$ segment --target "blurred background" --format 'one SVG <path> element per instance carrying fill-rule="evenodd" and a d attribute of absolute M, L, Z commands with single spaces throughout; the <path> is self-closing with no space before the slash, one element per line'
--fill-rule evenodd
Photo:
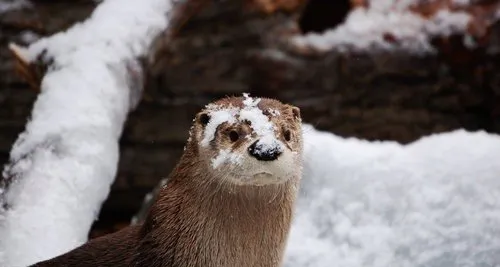
<path fill-rule="evenodd" d="M 146 87 L 141 104 L 129 117 L 122 137 L 119 171 L 111 192 L 92 231 L 93 237 L 114 231 L 128 224 L 141 205 L 144 197 L 163 178 L 167 176 L 181 154 L 193 116 L 204 105 L 217 98 L 247 92 L 254 96 L 271 97 L 300 106 L 305 121 L 321 129 L 346 137 L 357 137 L 370 140 L 392 140 L 407 144 L 425 135 L 461 128 L 500 133 L 500 1 L 492 0 L 453 1 L 449 0 L 413 1 L 404 14 L 413 14 L 424 20 L 443 19 L 435 23 L 453 23 L 454 16 L 442 17 L 444 12 L 470 16 L 463 28 L 440 31 L 427 30 L 423 35 L 428 48 L 415 45 L 423 40 L 409 40 L 403 25 L 393 24 L 388 26 L 368 15 L 353 17 L 355 10 L 374 10 L 389 17 L 392 9 L 398 11 L 401 3 L 410 1 L 388 0 L 221 0 L 208 2 L 199 13 L 190 19 L 175 38 L 161 47 L 153 64 L 146 64 L 147 74 Z M 49 36 L 87 18 L 99 2 L 88 0 L 11 0 L 0 0 L 0 162 L 7 163 L 12 144 L 23 130 L 38 92 L 14 72 L 13 58 L 7 48 L 9 41 L 26 45 L 44 36 Z M 325 47 L 321 35 L 341 28 L 347 20 L 346 40 L 338 43 L 338 33 Z M 290 42 L 292 37 L 305 37 L 295 42 Z M 369 32 L 373 28 L 382 28 L 382 32 Z M 376 39 L 365 35 L 380 34 Z M 375 41 L 367 45 L 365 38 Z"/>

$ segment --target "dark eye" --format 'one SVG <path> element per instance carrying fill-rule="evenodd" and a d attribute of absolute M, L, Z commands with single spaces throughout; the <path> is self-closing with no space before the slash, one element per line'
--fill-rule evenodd
<path fill-rule="evenodd" d="M 232 142 L 236 142 L 239 138 L 239 135 L 237 131 L 233 130 L 229 132 L 229 137 Z"/>
<path fill-rule="evenodd" d="M 290 141 L 291 139 L 291 134 L 290 130 L 285 130 L 284 133 L 284 137 L 286 141 Z"/>
<path fill-rule="evenodd" d="M 210 117 L 208 114 L 204 113 L 200 115 L 199 118 L 199 122 L 203 125 L 207 125 L 209 123 Z"/>

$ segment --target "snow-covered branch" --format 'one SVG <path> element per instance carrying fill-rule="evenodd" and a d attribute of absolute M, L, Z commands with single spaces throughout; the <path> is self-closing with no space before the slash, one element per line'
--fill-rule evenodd
<path fill-rule="evenodd" d="M 28 62 L 41 60 L 48 67 L 41 83 L 41 91 L 34 105 L 30 120 L 12 148 L 10 162 L 4 169 L 0 198 L 2 210 L 0 216 L 0 266 L 25 266 L 60 254 L 85 242 L 90 228 L 108 194 L 116 173 L 119 154 L 118 142 L 128 113 L 138 103 L 142 88 L 142 70 L 136 58 L 146 55 L 153 40 L 167 25 L 167 15 L 172 3 L 164 0 L 107 0 L 99 5 L 90 18 L 66 31 L 38 41 L 26 49 L 11 46 L 18 57 Z"/>

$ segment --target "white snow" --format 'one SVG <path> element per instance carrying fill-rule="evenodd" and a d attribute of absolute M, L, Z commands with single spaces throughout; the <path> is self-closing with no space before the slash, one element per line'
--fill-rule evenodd
<path fill-rule="evenodd" d="M 311 126 L 304 126 L 305 141 L 304 164 L 304 173 L 297 210 L 287 250 L 285 267 L 329 267 L 333 266 L 352 267 L 491 267 L 500 265 L 500 159 L 500 136 L 479 132 L 470 133 L 463 130 L 429 136 L 405 146 L 392 142 L 370 142 L 361 140 L 341 138 L 330 133 L 316 131 Z"/>
<path fill-rule="evenodd" d="M 281 114 L 279 110 L 273 109 L 269 109 L 270 114 L 275 117 L 280 116 Z"/>
<path fill-rule="evenodd" d="M 266 135 L 259 139 L 256 143 L 255 148 L 253 153 L 260 155 L 272 153 L 281 152 L 280 153 L 284 151 L 284 144 L 278 140 L 277 139 L 274 135 Z"/>
<path fill-rule="evenodd" d="M 21 41 L 27 44 L 30 44 L 40 39 L 40 35 L 32 31 L 28 30 L 24 31 L 23 30 L 20 34 L 20 37 Z"/>
<path fill-rule="evenodd" d="M 215 137 L 216 130 L 221 124 L 226 123 L 233 124 L 248 121 L 258 141 L 256 148 L 256 153 L 264 153 L 272 150 L 283 151 L 283 145 L 276 137 L 274 131 L 276 127 L 257 105 L 262 100 L 259 98 L 251 98 L 248 93 L 244 93 L 243 108 L 231 107 L 226 107 L 210 104 L 206 107 L 210 117 L 210 121 L 205 128 L 203 138 L 200 143 L 203 146 L 207 146 Z M 213 168 L 217 168 L 221 164 L 228 161 L 231 163 L 239 164 L 242 156 L 226 150 L 221 150 L 218 154 L 212 161 Z"/>
<path fill-rule="evenodd" d="M 298 47 L 305 47 L 324 52 L 333 49 L 341 51 L 350 50 L 365 50 L 374 48 L 385 49 L 400 48 L 419 53 L 425 53 L 434 51 L 429 42 L 430 38 L 435 35 L 446 36 L 458 32 L 465 32 L 470 16 L 464 12 L 451 12 L 447 10 L 442 10 L 429 19 L 425 19 L 419 15 L 408 10 L 409 5 L 415 0 L 398 1 L 392 0 L 371 0 L 369 8 L 356 8 L 349 13 L 344 23 L 321 34 L 311 33 L 291 38 L 291 44 Z"/>
<path fill-rule="evenodd" d="M 274 134 L 274 130 L 275 126 L 263 112 L 257 105 L 260 101 L 260 98 L 255 99 L 251 98 L 248 94 L 244 94 L 244 108 L 240 110 L 239 117 L 240 122 L 245 120 L 250 122 L 250 126 L 254 132 L 260 137 L 275 138 Z"/>
<path fill-rule="evenodd" d="M 391 142 L 370 142 L 353 139 L 346 139 L 305 126 L 304 176 L 296 215 L 287 249 L 286 267 L 388 267 L 466 267 L 499 266 L 500 255 L 500 137 L 481 132 L 469 133 L 462 130 L 428 137 L 406 146 Z M 137 80 L 130 80 L 138 71 L 133 58 L 144 54 L 152 40 L 166 25 L 166 14 L 171 2 L 163 0 L 106 0 L 96 9 L 91 18 L 65 32 L 36 42 L 25 51 L 26 58 L 33 60 L 45 49 L 54 62 L 42 83 L 42 91 L 33 108 L 32 117 L 11 151 L 11 160 L 16 163 L 5 168 L 4 176 L 13 182 L 0 196 L 9 209 L 0 212 L 0 266 L 24 266 L 58 255 L 83 243 L 115 176 L 118 158 L 118 142 L 127 113 L 138 101 Z M 469 19 L 467 14 L 440 12 L 428 22 L 406 11 L 403 0 L 401 6 L 394 9 L 388 5 L 374 5 L 374 10 L 358 9 L 351 12 L 345 24 L 324 34 L 297 38 L 296 42 L 324 49 L 353 47 L 364 49 L 374 46 L 393 47 L 384 40 L 384 34 L 392 34 L 400 46 L 428 50 L 428 34 L 447 34 L 462 29 Z M 245 108 L 237 110 L 213 110 L 202 142 L 207 145 L 214 137 L 215 129 L 222 123 L 249 120 L 254 131 L 267 143 L 272 143 L 274 126 L 257 106 L 259 100 L 245 95 Z M 212 162 L 215 168 L 227 160 L 237 164 L 240 158 L 225 149 Z"/>
<path fill-rule="evenodd" d="M 12 1 L 6 0 L 0 0 L 0 14 L 6 13 L 10 11 L 18 10 L 32 7 L 32 3 L 30 1 L 24 0 L 10 0 Z"/>
<path fill-rule="evenodd" d="M 469 5 L 474 2 L 471 1 L 473 0 L 451 0 L 452 4 L 458 7 L 464 7 Z"/>
<path fill-rule="evenodd" d="M 215 169 L 219 167 L 222 163 L 227 162 L 238 165 L 241 164 L 242 159 L 242 155 L 237 153 L 233 153 L 229 150 L 225 149 L 226 150 L 220 150 L 219 153 L 216 158 L 212 159 L 212 167 Z"/>
<path fill-rule="evenodd" d="M 451 12 L 448 10 L 441 10 L 435 14 L 430 23 L 426 23 L 426 33 L 436 36 L 434 35 L 448 36 L 454 34 L 452 33 L 460 32 L 467 28 L 470 19 L 470 15 L 464 12 Z"/>
<path fill-rule="evenodd" d="M 205 128 L 204 133 L 204 137 L 201 141 L 201 146 L 208 146 L 210 142 L 215 138 L 215 134 L 218 126 L 226 122 L 231 124 L 237 122 L 235 117 L 238 111 L 239 110 L 235 108 L 231 108 L 219 109 L 216 106 L 217 110 L 210 110 L 209 114 L 210 118 L 209 122 Z"/>
<path fill-rule="evenodd" d="M 251 96 L 247 93 L 243 93 L 243 97 L 244 97 L 243 103 L 246 108 L 251 108 L 258 107 L 256 106 L 260 103 L 261 99 L 259 98 L 253 99 L 255 98 L 249 97 Z"/>
<path fill-rule="evenodd" d="M 46 58 L 52 58 L 53 62 L 41 84 L 41 91 L 33 108 L 31 118 L 25 129 L 13 146 L 10 157 L 13 164 L 6 167 L 4 173 L 5 178 L 13 182 L 0 196 L 1 202 L 9 208 L 0 212 L 0 250 L 4 256 L 0 260 L 0 266 L 25 266 L 60 254 L 85 242 L 90 228 L 108 194 L 110 185 L 115 177 L 118 158 L 118 142 L 128 111 L 136 105 L 140 97 L 142 74 L 135 58 L 145 54 L 153 38 L 165 28 L 167 23 L 166 13 L 170 7 L 170 2 L 163 0 L 108 0 L 99 5 L 88 20 L 54 36 L 39 40 L 23 52 L 26 59 L 33 60 L 46 48 Z"/>

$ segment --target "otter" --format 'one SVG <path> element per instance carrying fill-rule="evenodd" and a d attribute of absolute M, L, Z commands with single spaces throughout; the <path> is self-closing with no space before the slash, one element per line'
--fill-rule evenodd
<path fill-rule="evenodd" d="M 208 105 L 195 116 L 183 154 L 142 223 L 130 226 L 111 234 L 91 240 L 85 244 L 67 253 L 49 260 L 32 265 L 40 267 L 51 266 L 141 266 L 154 267 L 158 266 L 181 267 L 276 267 L 281 265 L 290 227 L 302 169 L 302 137 L 300 109 L 294 106 L 282 103 L 277 100 L 264 98 L 253 98 L 246 94 L 242 97 L 226 97 Z"/>

